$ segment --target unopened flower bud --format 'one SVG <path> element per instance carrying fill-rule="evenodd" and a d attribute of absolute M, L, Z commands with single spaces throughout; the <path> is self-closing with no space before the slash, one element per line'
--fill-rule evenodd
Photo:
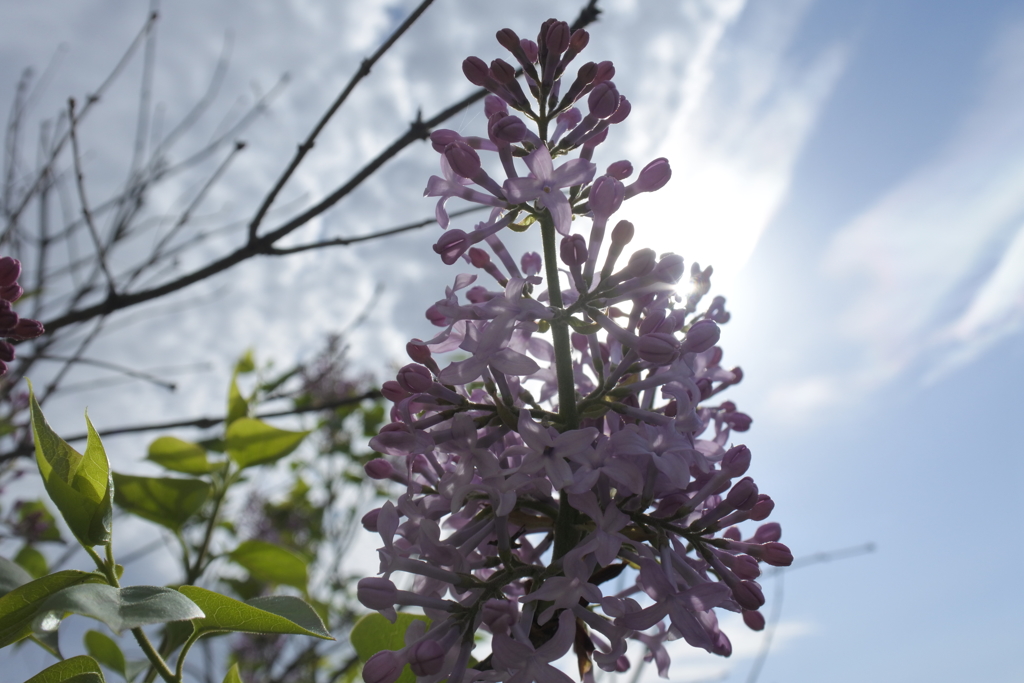
<path fill-rule="evenodd" d="M 364 464 L 364 470 L 371 479 L 380 480 L 386 479 L 394 474 L 394 467 L 386 460 L 382 458 L 376 458 Z"/>
<path fill-rule="evenodd" d="M 668 161 L 664 158 L 658 158 L 646 165 L 641 171 L 636 181 L 627 188 L 627 198 L 643 192 L 650 192 L 655 191 L 663 187 L 671 177 L 671 169 Z"/>
<path fill-rule="evenodd" d="M 561 242 L 560 247 L 560 257 L 563 262 L 570 267 L 579 266 L 586 262 L 588 254 L 586 242 L 582 235 L 576 234 L 564 238 Z"/>
<path fill-rule="evenodd" d="M 491 73 L 494 79 L 503 85 L 515 80 L 515 68 L 505 61 L 499 58 L 492 61 L 490 67 Z"/>
<path fill-rule="evenodd" d="M 589 96 L 588 101 L 589 110 L 591 116 L 601 119 L 607 118 L 615 112 L 619 105 L 619 94 L 614 84 L 610 80 L 599 84 L 594 87 Z"/>
<path fill-rule="evenodd" d="M 749 510 L 758 502 L 758 489 L 753 480 L 749 477 L 745 477 L 733 486 L 726 498 L 727 503 L 735 509 L 744 510 Z"/>
<path fill-rule="evenodd" d="M 601 176 L 594 181 L 589 197 L 590 207 L 595 217 L 608 217 L 620 208 L 624 195 L 624 187 L 620 181 L 610 176 Z"/>
<path fill-rule="evenodd" d="M 655 268 L 657 256 L 653 249 L 645 248 L 637 251 L 632 254 L 628 263 L 619 274 L 624 280 L 649 274 Z"/>
<path fill-rule="evenodd" d="M 627 178 L 632 174 L 633 170 L 632 164 L 627 160 L 620 160 L 609 165 L 606 171 L 607 175 L 611 176 L 621 181 Z"/>
<path fill-rule="evenodd" d="M 0 336 L 13 336 L 11 333 L 19 322 L 19 317 L 17 313 L 13 311 L 10 302 L 4 300 L 0 300 Z"/>
<path fill-rule="evenodd" d="M 569 47 L 572 35 L 569 27 L 567 23 L 563 21 L 558 21 L 551 24 L 547 31 L 545 38 L 545 44 L 550 54 L 557 55 L 561 55 Z"/>
<path fill-rule="evenodd" d="M 362 516 L 361 521 L 362 526 L 368 531 L 372 533 L 378 533 L 378 527 L 377 522 L 381 511 L 379 507 L 368 512 Z"/>
<path fill-rule="evenodd" d="M 752 418 L 747 414 L 740 412 L 731 412 L 724 416 L 723 417 L 724 422 L 729 425 L 732 430 L 739 432 L 743 432 L 748 431 L 752 422 Z"/>
<path fill-rule="evenodd" d="M 434 383 L 429 370 L 421 365 L 415 364 L 408 364 L 400 369 L 397 375 L 397 381 L 403 388 L 412 393 L 420 393 L 428 391 Z"/>
<path fill-rule="evenodd" d="M 0 340 L 0 361 L 7 363 L 9 363 L 13 361 L 15 357 L 15 350 L 13 346 L 5 341 Z"/>
<path fill-rule="evenodd" d="M 371 610 L 383 610 L 391 608 L 395 605 L 397 594 L 397 588 L 391 580 L 381 577 L 369 577 L 358 580 L 357 588 L 357 597 L 360 603 Z"/>
<path fill-rule="evenodd" d="M 589 44 L 589 33 L 583 29 L 578 29 L 572 32 L 569 43 L 569 50 L 576 54 L 580 53 Z"/>
<path fill-rule="evenodd" d="M 463 63 L 463 73 L 471 83 L 477 86 L 484 86 L 488 81 L 490 77 L 488 66 L 482 59 L 474 56 L 470 56 L 465 59 Z"/>
<path fill-rule="evenodd" d="M 611 240 L 614 244 L 624 246 L 628 244 L 633 239 L 634 233 L 634 227 L 632 223 L 626 220 L 621 220 L 614 227 L 611 234 Z"/>
<path fill-rule="evenodd" d="M 451 143 L 462 140 L 462 136 L 455 131 L 448 129 L 438 129 L 430 133 L 430 138 L 431 144 L 434 150 L 439 153 L 444 153 L 446 147 Z"/>
<path fill-rule="evenodd" d="M 517 116 L 509 115 L 496 120 L 490 127 L 490 136 L 496 140 L 509 143 L 516 143 L 520 142 L 526 138 L 528 134 L 528 129 L 524 122 Z"/>
<path fill-rule="evenodd" d="M 14 283 L 0 289 L 0 299 L 2 299 L 12 303 L 20 299 L 24 292 L 23 288 L 18 283 Z"/>
<path fill-rule="evenodd" d="M 761 521 L 767 518 L 773 510 L 775 505 L 773 500 L 766 494 L 760 494 L 758 501 L 749 513 L 749 519 L 756 521 Z"/>
<path fill-rule="evenodd" d="M 790 566 L 794 559 L 792 553 L 788 547 L 781 543 L 771 541 L 761 545 L 760 555 L 760 559 L 766 563 L 773 566 Z"/>
<path fill-rule="evenodd" d="M 539 48 L 536 42 L 529 39 L 522 39 L 520 42 L 520 47 L 525 55 L 526 58 L 529 63 L 536 63 L 539 55 Z"/>
<path fill-rule="evenodd" d="M 781 537 L 781 525 L 776 522 L 769 522 L 758 527 L 752 538 L 752 542 L 759 544 L 778 541 Z"/>
<path fill-rule="evenodd" d="M 638 341 L 636 350 L 642 360 L 659 365 L 666 365 L 672 362 L 678 354 L 679 345 L 673 335 L 661 333 L 652 333 L 641 336 Z"/>
<path fill-rule="evenodd" d="M 678 282 L 685 271 L 683 258 L 675 254 L 668 254 L 659 261 L 652 275 L 662 282 L 669 284 L 674 284 Z"/>
<path fill-rule="evenodd" d="M 451 143 L 446 146 L 443 153 L 446 159 L 454 172 L 459 175 L 468 178 L 474 177 L 481 170 L 481 161 L 477 152 L 464 141 L 459 140 Z"/>
<path fill-rule="evenodd" d="M 619 103 L 614 113 L 608 117 L 607 122 L 610 124 L 618 124 L 625 120 L 631 112 L 631 104 L 625 96 L 620 96 Z"/>
<path fill-rule="evenodd" d="M 499 43 L 513 54 L 520 49 L 520 39 L 513 29 L 508 28 L 499 30 L 496 34 L 496 38 Z"/>
<path fill-rule="evenodd" d="M 641 322 L 637 331 L 639 335 L 643 335 L 658 332 L 666 318 L 665 312 L 659 309 L 648 313 Z"/>
<path fill-rule="evenodd" d="M 425 364 L 433 357 L 430 350 L 426 345 L 421 342 L 417 343 L 419 340 L 414 340 L 407 343 L 406 348 L 407 355 L 414 361 L 418 363 Z"/>
<path fill-rule="evenodd" d="M 594 79 L 594 83 L 599 83 L 611 80 L 615 74 L 615 69 L 613 63 L 610 61 L 604 61 L 597 64 L 597 72 Z"/>
<path fill-rule="evenodd" d="M 22 270 L 20 261 L 10 256 L 0 257 L 0 287 L 6 287 L 15 283 L 21 275 Z"/>
<path fill-rule="evenodd" d="M 361 674 L 364 683 L 395 683 L 401 674 L 404 663 L 394 651 L 383 650 L 370 657 L 364 665 Z"/>
<path fill-rule="evenodd" d="M 403 388 L 397 381 L 391 380 L 384 382 L 381 388 L 381 394 L 388 400 L 396 404 L 410 395 L 408 391 Z"/>
<path fill-rule="evenodd" d="M 751 454 L 749 449 L 744 445 L 739 445 L 728 450 L 723 457 L 721 463 L 722 470 L 732 478 L 740 477 L 746 472 L 749 467 L 751 460 Z"/>
<path fill-rule="evenodd" d="M 750 610 L 756 610 L 762 606 L 765 602 L 765 598 L 758 584 L 750 580 L 743 580 L 735 583 L 731 586 L 734 599 L 742 608 Z"/>
<path fill-rule="evenodd" d="M 431 638 L 427 638 L 415 644 L 409 651 L 409 664 L 412 671 L 416 676 L 432 676 L 439 673 L 444 663 L 446 653 L 442 646 L 435 640 Z"/>
<path fill-rule="evenodd" d="M 490 120 L 494 115 L 499 113 L 508 114 L 508 107 L 506 102 L 499 97 L 492 95 L 487 95 L 484 100 L 484 105 L 485 117 Z"/>
<path fill-rule="evenodd" d="M 742 613 L 744 623 L 753 631 L 760 631 L 764 629 L 766 621 L 763 615 L 758 610 L 748 610 L 744 609 Z"/>
<path fill-rule="evenodd" d="M 452 265 L 471 245 L 468 236 L 464 231 L 457 229 L 450 229 L 443 234 L 438 240 L 433 247 L 434 251 L 439 254 L 446 265 Z"/>
<path fill-rule="evenodd" d="M 715 345 L 718 341 L 721 335 L 721 331 L 717 324 L 712 321 L 706 320 L 700 320 L 692 325 L 686 334 L 682 343 L 683 352 L 695 352 L 699 353 L 705 351 Z"/>

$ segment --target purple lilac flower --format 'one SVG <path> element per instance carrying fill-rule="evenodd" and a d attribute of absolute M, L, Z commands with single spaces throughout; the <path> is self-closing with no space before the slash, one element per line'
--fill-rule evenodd
<path fill-rule="evenodd" d="M 405 647 L 375 654 L 363 668 L 366 681 L 393 683 L 407 663 L 422 683 L 477 681 L 564 683 L 572 679 L 552 664 L 572 650 L 587 681 L 594 667 L 620 673 L 630 668 L 625 642 L 640 642 L 662 676 L 668 676 L 667 640 L 681 638 L 691 645 L 727 657 L 733 648 L 718 624 L 717 609 L 741 613 L 748 628 L 763 629 L 760 564 L 786 566 L 793 560 L 776 523 L 760 524 L 775 506 L 748 475 L 751 451 L 731 440 L 753 422 L 733 402 L 713 399 L 744 378 L 741 369 L 723 367 L 719 326 L 730 319 L 720 296 L 703 313 L 697 306 L 710 289 L 711 269 L 692 265 L 688 295 L 676 291 L 686 271 L 682 257 L 643 249 L 621 259 L 636 231 L 631 223 L 614 217 L 632 196 L 662 188 L 672 177 L 667 159 L 650 161 L 629 185 L 633 164 L 617 160 L 596 180 L 592 155 L 631 108 L 614 83 L 611 62 L 587 63 L 561 83 L 569 64 L 588 44 L 587 34 L 550 19 L 532 42 L 503 29 L 497 37 L 526 74 L 519 84 L 511 62 L 470 58 L 463 65 L 467 78 L 493 93 L 485 100 L 487 138 L 436 130 L 430 137 L 444 174 L 430 178 L 426 194 L 438 198 L 438 222 L 447 229 L 433 248 L 447 265 L 462 262 L 489 275 L 497 286 L 476 284 L 477 275 L 461 274 L 426 314 L 442 330 L 430 340 L 409 343 L 409 363 L 383 389 L 393 404 L 391 420 L 370 443 L 381 456 L 365 466 L 370 477 L 398 482 L 405 491 L 362 519 L 365 527 L 380 536 L 380 576 L 361 580 L 358 595 L 363 604 L 393 620 L 396 606 L 420 607 L 432 622 L 414 621 L 405 634 Z M 492 207 L 491 216 L 470 232 L 447 226 L 446 201 L 454 197 Z M 527 228 L 534 223 L 540 229 L 544 252 L 512 256 L 498 235 L 506 227 Z M 397 590 L 392 576 L 412 574 L 411 590 Z M 490 632 L 490 652 L 479 652 L 477 630 Z M 505 178 L 493 177 L 485 169 L 499 169 Z M 614 578 L 626 589 L 608 590 Z"/>
<path fill-rule="evenodd" d="M 12 304 L 22 296 L 23 288 L 17 283 L 22 271 L 21 262 L 7 255 L 0 259 L 0 376 L 6 374 L 8 368 L 7 364 L 15 360 L 15 348 L 8 340 L 21 341 L 33 339 L 43 334 L 45 330 L 39 321 L 20 317 L 13 309 Z"/>

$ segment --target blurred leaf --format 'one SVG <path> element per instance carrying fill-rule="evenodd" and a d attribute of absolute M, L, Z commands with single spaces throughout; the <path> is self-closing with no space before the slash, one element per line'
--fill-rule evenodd
<path fill-rule="evenodd" d="M 31 540 L 35 542 L 42 541 L 53 541 L 58 542 L 62 541 L 54 516 L 50 512 L 41 500 L 22 501 L 17 505 L 18 525 L 30 526 L 39 526 L 45 529 L 40 533 L 34 533 Z"/>
<path fill-rule="evenodd" d="M 333 640 L 317 613 L 301 599 L 290 596 L 273 596 L 256 598 L 244 603 L 218 593 L 194 586 L 181 586 L 179 590 L 202 608 L 208 616 L 193 621 L 197 633 L 202 634 L 223 631 L 275 634 L 295 634 Z"/>
<path fill-rule="evenodd" d="M 373 655 L 383 650 L 399 650 L 405 647 L 404 635 L 410 624 L 416 620 L 423 620 L 429 628 L 430 619 L 425 616 L 399 612 L 394 625 L 377 612 L 363 615 L 355 624 L 350 635 L 350 641 L 363 664 Z M 416 678 L 408 665 L 405 665 L 396 683 L 415 683 Z"/>
<path fill-rule="evenodd" d="M 308 582 L 307 563 L 303 558 L 293 551 L 268 542 L 256 540 L 249 540 L 240 544 L 235 550 L 228 554 L 229 558 L 249 571 L 250 575 L 255 579 L 269 583 L 291 585 L 305 592 Z"/>
<path fill-rule="evenodd" d="M 86 415 L 88 438 L 84 456 L 76 451 L 55 433 L 47 423 L 32 391 L 30 383 L 30 407 L 37 462 L 46 490 L 75 536 L 83 545 L 92 546 L 106 543 L 110 537 L 113 486 L 105 453 L 99 438 Z"/>
<path fill-rule="evenodd" d="M 243 683 L 239 671 L 238 664 L 234 663 L 228 671 L 223 679 L 223 683 Z"/>
<path fill-rule="evenodd" d="M 115 641 L 101 631 L 90 630 L 85 633 L 83 640 L 87 653 L 102 665 L 128 679 L 126 661 L 122 651 Z"/>
<path fill-rule="evenodd" d="M 298 432 L 279 429 L 253 418 L 241 417 L 232 422 L 226 433 L 225 443 L 228 454 L 241 468 L 270 463 L 293 452 L 310 432 L 306 431 Z"/>
<path fill-rule="evenodd" d="M 377 435 L 381 424 L 384 418 L 384 407 L 382 403 L 376 402 L 372 407 L 363 409 L 363 433 L 367 438 L 371 438 Z"/>
<path fill-rule="evenodd" d="M 34 547 L 26 544 L 19 551 L 13 560 L 29 573 L 33 579 L 42 577 L 49 573 L 48 565 L 44 555 Z"/>
<path fill-rule="evenodd" d="M 162 525 L 172 530 L 178 530 L 202 507 L 212 488 L 209 483 L 196 479 L 164 478 L 154 478 L 114 473 L 115 489 L 115 501 L 118 506 L 135 515 Z"/>
<path fill-rule="evenodd" d="M 209 473 L 215 468 L 208 460 L 206 450 L 200 445 L 182 440 L 175 437 L 164 436 L 158 438 L 149 446 L 147 458 L 167 469 L 178 472 L 197 475 Z"/>
<path fill-rule="evenodd" d="M 249 410 L 249 400 L 244 397 L 241 393 L 237 383 L 238 370 L 232 376 L 229 388 L 227 411 L 225 422 L 226 426 L 230 426 L 234 421 L 247 415 Z"/>
<path fill-rule="evenodd" d="M 84 655 L 80 655 L 57 663 L 40 672 L 26 681 L 24 683 L 105 683 L 98 663 L 90 657 Z"/>
<path fill-rule="evenodd" d="M 32 581 L 33 577 L 28 571 L 17 563 L 0 556 L 0 596 L 4 595 L 23 585 Z"/>
<path fill-rule="evenodd" d="M 39 630 L 53 631 L 67 614 L 72 613 L 94 618 L 104 623 L 117 633 L 147 624 L 196 619 L 205 615 L 190 599 L 170 588 L 151 586 L 131 586 L 119 589 L 105 584 L 89 584 L 70 587 L 50 596 L 39 604 L 37 611 L 36 626 Z"/>
<path fill-rule="evenodd" d="M 253 372 L 256 368 L 252 350 L 249 349 L 240 357 L 236 364 L 234 372 L 236 375 L 241 374 L 247 374 Z"/>
<path fill-rule="evenodd" d="M 104 581 L 98 574 L 74 570 L 65 570 L 34 580 L 19 587 L 0 597 L 0 648 L 25 638 L 32 633 L 32 622 L 40 606 L 45 600 L 61 590 L 84 583 Z"/>

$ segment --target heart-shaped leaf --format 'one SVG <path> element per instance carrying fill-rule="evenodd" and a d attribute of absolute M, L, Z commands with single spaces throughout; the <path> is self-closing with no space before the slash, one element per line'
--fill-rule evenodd
<path fill-rule="evenodd" d="M 193 620 L 197 634 L 227 631 L 259 633 L 304 635 L 333 640 L 317 613 L 301 599 L 290 596 L 275 596 L 256 598 L 247 602 L 242 602 L 215 592 L 192 586 L 182 586 L 178 590 L 186 595 L 205 612 L 206 617 Z"/>
<path fill-rule="evenodd" d="M 42 603 L 48 598 L 62 590 L 89 582 L 98 582 L 104 580 L 99 575 L 75 570 L 64 570 L 35 580 L 20 586 L 0 597 L 0 648 L 23 639 L 32 633 L 32 623 Z"/>
<path fill-rule="evenodd" d="M 205 616 L 202 610 L 184 595 L 170 588 L 151 586 L 132 586 L 119 589 L 107 585 L 89 584 L 69 587 L 45 599 L 37 609 L 36 626 L 38 630 L 53 631 L 67 614 L 73 613 L 97 619 L 118 633 L 124 630 L 148 624 L 188 620 Z"/>
<path fill-rule="evenodd" d="M 188 474 L 199 475 L 211 472 L 215 467 L 208 461 L 206 449 L 199 445 L 169 436 L 161 436 L 149 445 L 147 458 L 167 469 Z"/>
<path fill-rule="evenodd" d="M 230 458 L 242 468 L 271 463 L 293 452 L 310 432 L 306 431 L 298 432 L 279 429 L 253 418 L 239 417 L 232 422 L 226 431 L 225 446 Z"/>
<path fill-rule="evenodd" d="M 111 524 L 113 485 L 106 455 L 98 435 L 86 415 L 88 437 L 84 455 L 80 454 L 56 434 L 47 423 L 31 389 L 30 383 L 30 407 L 37 462 L 47 492 L 75 536 L 83 545 L 94 546 L 109 542 Z"/>
<path fill-rule="evenodd" d="M 179 530 L 203 505 L 210 493 L 211 485 L 198 479 L 166 478 L 155 478 L 113 473 L 115 486 L 114 501 L 120 507 L 131 513 L 164 526 L 172 530 Z"/>
<path fill-rule="evenodd" d="M 90 657 L 84 655 L 80 655 L 57 663 L 40 672 L 26 681 L 24 683 L 105 683 L 98 663 Z"/>

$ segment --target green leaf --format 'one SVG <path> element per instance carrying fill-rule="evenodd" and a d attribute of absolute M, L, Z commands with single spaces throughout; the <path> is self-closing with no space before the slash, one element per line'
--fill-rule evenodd
<path fill-rule="evenodd" d="M 57 663 L 40 672 L 24 683 L 105 683 L 98 663 L 90 657 L 84 655 L 80 655 Z"/>
<path fill-rule="evenodd" d="M 30 383 L 30 407 L 37 462 L 46 490 L 75 536 L 85 547 L 107 543 L 110 537 L 113 485 L 105 452 L 99 438 L 86 415 L 88 438 L 84 456 L 73 449 L 50 428 L 32 392 Z"/>
<path fill-rule="evenodd" d="M 31 545 L 25 545 L 19 551 L 13 560 L 29 573 L 33 579 L 42 577 L 49 573 L 49 568 L 44 555 Z"/>
<path fill-rule="evenodd" d="M 306 603 L 298 598 L 290 596 L 275 596 L 256 598 L 247 602 L 242 602 L 215 592 L 193 586 L 182 586 L 178 589 L 204 610 L 207 616 L 192 621 L 199 636 L 208 633 L 229 631 L 255 633 L 304 635 L 333 640 L 317 613 Z"/>
<path fill-rule="evenodd" d="M 228 671 L 223 679 L 223 683 L 243 683 L 239 670 L 237 663 L 234 663 Z"/>
<path fill-rule="evenodd" d="M 4 595 L 23 585 L 33 581 L 32 575 L 17 563 L 0 556 L 0 596 Z"/>
<path fill-rule="evenodd" d="M 182 594 L 170 588 L 151 586 L 132 586 L 119 589 L 108 585 L 90 584 L 69 587 L 49 597 L 38 606 L 36 622 L 37 630 L 50 631 L 55 630 L 61 619 L 71 612 L 96 619 L 104 623 L 117 633 L 147 624 L 187 620 L 204 617 L 202 610 Z"/>
<path fill-rule="evenodd" d="M 85 633 L 83 640 L 87 653 L 102 665 L 128 679 L 126 661 L 122 651 L 115 641 L 101 631 L 90 630 Z"/>
<path fill-rule="evenodd" d="M 205 474 L 213 471 L 214 467 L 208 460 L 206 450 L 200 445 L 169 436 L 161 436 L 149 445 L 147 458 L 169 470 L 196 475 Z"/>
<path fill-rule="evenodd" d="M 27 583 L 0 597 L 0 649 L 30 635 L 32 631 L 32 622 L 41 604 L 48 598 L 66 588 L 89 582 L 104 581 L 98 574 L 72 570 L 64 570 Z"/>
<path fill-rule="evenodd" d="M 229 457 L 242 468 L 270 463 L 289 454 L 297 448 L 310 431 L 297 432 L 279 429 L 253 418 L 241 417 L 231 423 L 226 432 L 225 444 Z"/>
<path fill-rule="evenodd" d="M 236 420 L 248 415 L 250 401 L 242 395 L 237 383 L 238 372 L 236 367 L 236 371 L 233 375 L 229 387 L 227 411 L 225 423 L 228 427 Z"/>
<path fill-rule="evenodd" d="M 256 368 L 252 350 L 249 349 L 240 357 L 236 364 L 234 372 L 236 375 L 241 374 L 245 374 L 253 372 Z"/>
<path fill-rule="evenodd" d="M 300 555 L 288 549 L 268 542 L 256 540 L 249 540 L 240 544 L 235 550 L 228 554 L 229 558 L 249 571 L 250 575 L 255 579 L 275 584 L 290 585 L 305 591 L 308 582 L 307 563 Z"/>
<path fill-rule="evenodd" d="M 377 612 L 363 615 L 355 624 L 350 635 L 350 640 L 363 664 L 373 655 L 383 650 L 399 650 L 405 646 L 404 636 L 407 629 L 414 620 L 423 620 L 429 629 L 431 620 L 425 616 L 399 612 L 394 625 Z M 416 678 L 407 664 L 396 683 L 415 683 Z"/>
<path fill-rule="evenodd" d="M 209 483 L 196 479 L 168 478 L 154 478 L 114 473 L 115 491 L 115 501 L 118 506 L 131 513 L 164 526 L 172 530 L 179 530 L 202 506 L 208 497 L 212 487 Z"/>
<path fill-rule="evenodd" d="M 34 633 L 27 638 L 35 643 L 58 659 L 64 659 L 59 648 L 59 640 L 57 632 L 43 632 L 41 633 Z"/>

